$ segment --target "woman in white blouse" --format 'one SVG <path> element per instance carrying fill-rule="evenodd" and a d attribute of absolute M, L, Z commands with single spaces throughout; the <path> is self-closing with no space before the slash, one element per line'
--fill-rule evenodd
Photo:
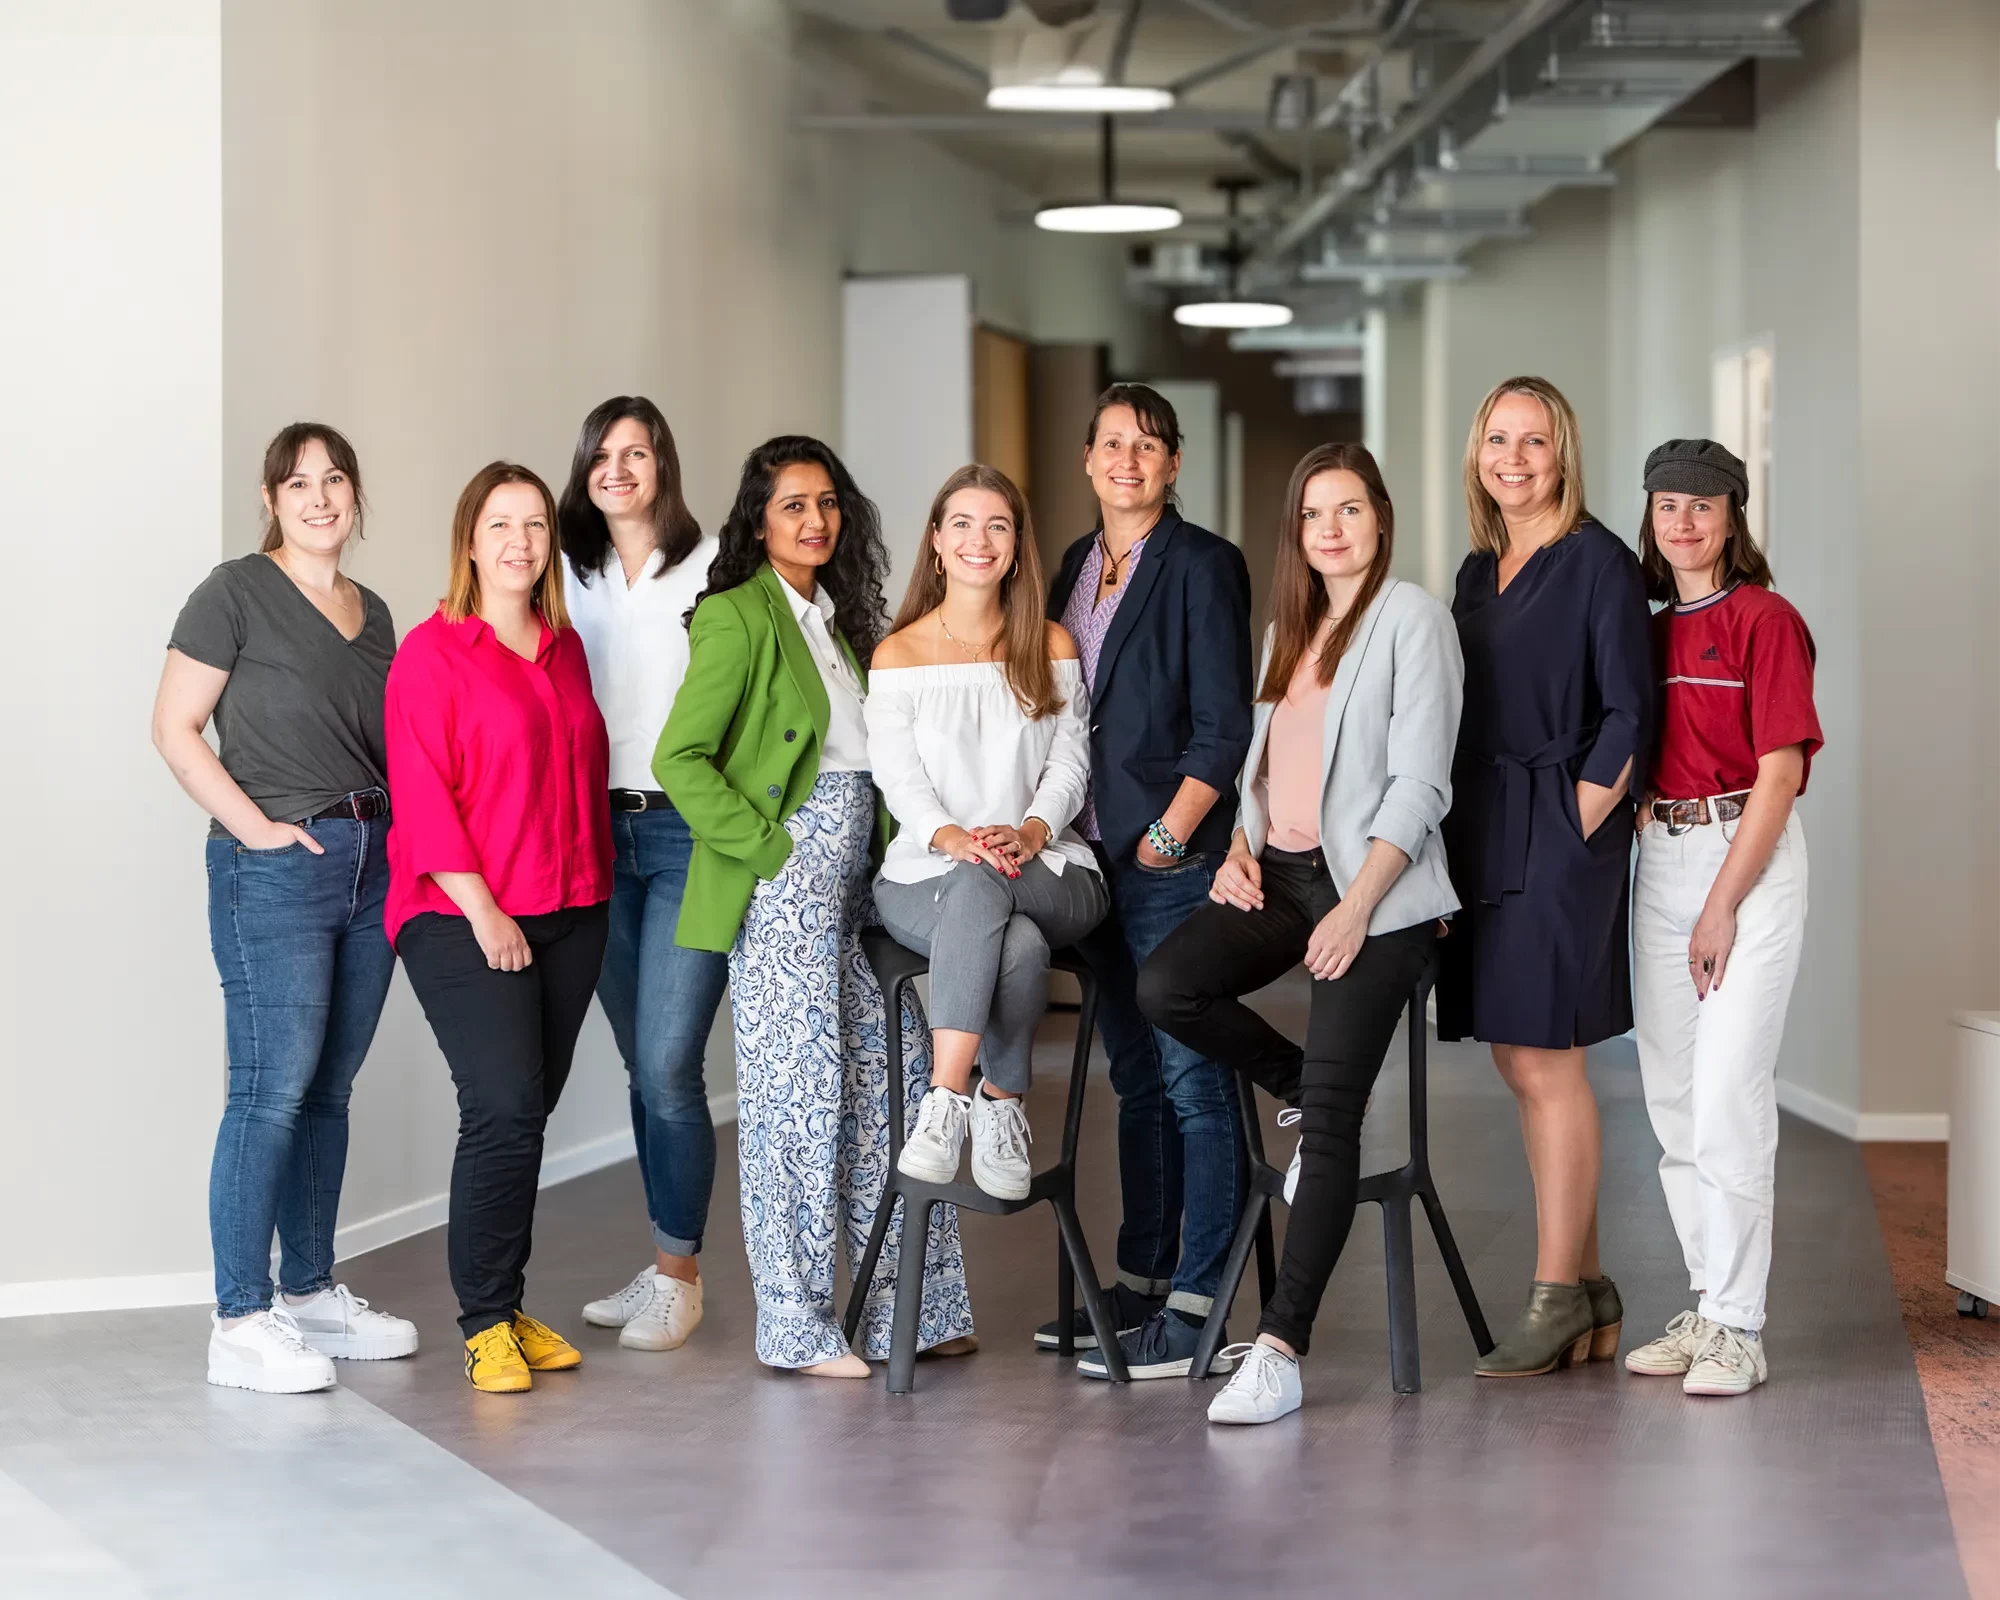
<path fill-rule="evenodd" d="M 953 1181 L 969 1122 L 974 1182 L 999 1199 L 1024 1199 L 1031 1181 L 1028 1126 L 1020 1098 L 1030 1085 L 1033 1034 L 1045 1009 L 1049 950 L 1074 943 L 1104 917 L 1109 901 L 1089 846 L 1068 827 L 1084 803 L 1089 771 L 1086 694 L 1076 644 L 1060 625 L 1045 621 L 1044 585 L 1025 500 L 1006 474 L 971 464 L 952 474 L 932 503 L 928 532 L 932 561 L 918 565 L 891 634 L 874 653 L 866 711 L 870 766 L 899 828 L 876 881 L 876 903 L 886 928 L 902 943 L 931 957 L 932 1082 L 898 1165 L 906 1175 L 938 1183 Z"/>

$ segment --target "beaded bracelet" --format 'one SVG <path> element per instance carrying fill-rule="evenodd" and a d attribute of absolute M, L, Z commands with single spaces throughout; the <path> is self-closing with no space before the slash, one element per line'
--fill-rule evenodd
<path fill-rule="evenodd" d="M 1156 820 L 1147 828 L 1146 839 L 1157 854 L 1176 860 L 1183 858 L 1187 852 L 1187 846 L 1170 832 L 1161 821 Z"/>

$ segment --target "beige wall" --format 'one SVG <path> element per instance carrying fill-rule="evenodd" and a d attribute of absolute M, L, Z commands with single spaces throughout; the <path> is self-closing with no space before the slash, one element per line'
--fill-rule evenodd
<path fill-rule="evenodd" d="M 53 1308 L 59 1299 L 22 1287 L 58 1279 L 148 1278 L 206 1262 L 204 1186 L 224 1082 L 219 989 L 207 945 L 202 829 L 147 741 L 150 705 L 177 603 L 220 556 L 218 471 L 223 443 L 220 20 L 216 0 L 51 0 L 0 7 L 0 346 L 0 482 L 7 483 L 9 557 L 27 603 L 0 637 L 8 732 L 18 763 L 0 793 L 0 823 L 12 843 L 0 1087 L 0 1313 Z"/>

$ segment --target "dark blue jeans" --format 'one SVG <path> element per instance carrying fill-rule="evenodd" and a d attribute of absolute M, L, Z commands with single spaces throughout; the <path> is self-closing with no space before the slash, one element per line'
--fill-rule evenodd
<path fill-rule="evenodd" d="M 297 842 L 274 851 L 252 851 L 227 838 L 207 842 L 211 942 L 225 997 L 228 1096 L 211 1168 L 210 1214 L 218 1313 L 226 1318 L 254 1314 L 272 1303 L 270 1256 L 274 1227 L 281 1246 L 280 1286 L 295 1296 L 314 1292 L 332 1283 L 335 1225 L 347 1151 L 349 1094 L 376 1029 L 396 961 L 381 924 L 388 879 L 385 819 L 319 821 L 307 829 L 325 851 L 318 856 Z"/>
<path fill-rule="evenodd" d="M 716 1160 L 716 1140 L 705 1087 L 704 1060 L 710 1029 L 727 983 L 727 955 L 676 946 L 675 935 L 692 847 L 691 834 L 677 810 L 664 808 L 611 814 L 615 858 L 608 941 L 596 990 L 630 1077 L 630 1102 L 638 1164 L 657 1250 L 686 1257 L 699 1253 L 705 1231 Z"/>
<path fill-rule="evenodd" d="M 1207 1314 L 1246 1192 L 1247 1180 L 1238 1104 L 1230 1072 L 1146 1023 L 1137 1002 L 1137 974 L 1154 949 L 1189 916 L 1206 904 L 1220 855 L 1191 855 L 1177 868 L 1150 872 L 1132 860 L 1114 861 L 1098 846 L 1111 896 L 1111 914 L 1078 944 L 1100 984 L 1098 1023 L 1109 1055 L 1111 1081 L 1119 1099 L 1119 1152 L 1123 1218 L 1116 1248 L 1120 1279 L 1139 1292 L 1169 1295 L 1170 1305 L 1193 1314 Z"/>

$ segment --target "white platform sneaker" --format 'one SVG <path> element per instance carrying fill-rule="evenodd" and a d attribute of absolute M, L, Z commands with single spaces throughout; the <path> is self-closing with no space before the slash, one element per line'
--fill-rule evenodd
<path fill-rule="evenodd" d="M 267 1393 L 292 1394 L 333 1389 L 337 1381 L 331 1359 L 310 1347 L 289 1312 L 279 1306 L 254 1314 L 230 1329 L 222 1327 L 219 1315 L 211 1314 L 207 1380 L 210 1384 Z"/>
<path fill-rule="evenodd" d="M 586 1323 L 596 1326 L 622 1329 L 651 1301 L 653 1280 L 659 1276 L 656 1265 L 650 1264 L 626 1286 L 611 1296 L 589 1302 L 583 1307 L 581 1315 Z"/>
<path fill-rule="evenodd" d="M 915 1127 L 911 1130 L 898 1161 L 898 1171 L 922 1182 L 945 1184 L 955 1181 L 972 1104 L 971 1098 L 935 1084 L 926 1093 L 919 1106 Z"/>
<path fill-rule="evenodd" d="M 1706 1336 L 1682 1384 L 1685 1394 L 1707 1396 L 1739 1396 L 1764 1383 L 1769 1375 L 1763 1341 L 1719 1322 L 1706 1323 Z"/>
<path fill-rule="evenodd" d="M 1628 1352 L 1624 1364 L 1628 1371 L 1643 1376 L 1683 1376 L 1692 1367 L 1698 1351 L 1705 1342 L 1710 1325 L 1694 1311 L 1683 1311 L 1672 1318 L 1661 1336 Z"/>
<path fill-rule="evenodd" d="M 368 1301 L 352 1294 L 344 1284 L 335 1284 L 301 1304 L 282 1299 L 278 1307 L 293 1319 L 309 1347 L 335 1359 L 374 1360 L 402 1358 L 415 1353 L 419 1342 L 418 1330 L 412 1322 L 373 1310 Z"/>
<path fill-rule="evenodd" d="M 699 1277 L 691 1283 L 657 1272 L 652 1276 L 647 1301 L 623 1326 L 618 1342 L 624 1348 L 658 1352 L 680 1348 L 699 1325 L 703 1315 L 703 1290 Z"/>
<path fill-rule="evenodd" d="M 1300 1409 L 1303 1393 L 1297 1361 L 1268 1345 L 1256 1342 L 1226 1348 L 1220 1356 L 1243 1358 L 1225 1387 L 1212 1402 L 1206 1415 L 1213 1424 L 1259 1424 L 1274 1421 Z"/>
<path fill-rule="evenodd" d="M 1020 1098 L 996 1098 L 981 1090 L 973 1094 L 970 1116 L 972 1178 L 979 1189 L 995 1198 L 1013 1201 L 1025 1199 L 1030 1191 L 1033 1175 L 1029 1149 L 1032 1137 Z"/>

